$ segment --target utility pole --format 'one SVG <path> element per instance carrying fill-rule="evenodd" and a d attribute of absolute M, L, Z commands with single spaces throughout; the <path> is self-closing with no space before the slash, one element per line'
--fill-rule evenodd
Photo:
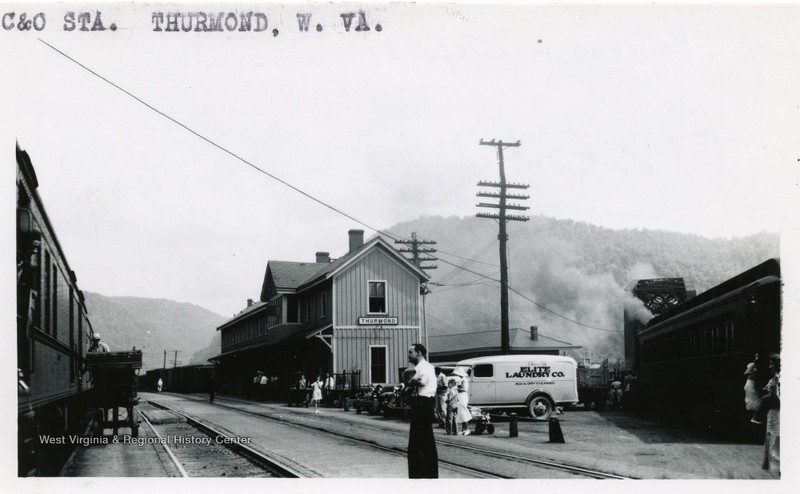
<path fill-rule="evenodd" d="M 402 244 L 411 247 L 396 249 L 402 253 L 411 254 L 411 261 L 419 268 L 423 270 L 437 269 L 439 266 L 428 264 L 423 264 L 423 262 L 437 261 L 436 257 L 431 255 L 438 250 L 427 247 L 420 247 L 424 245 L 435 245 L 436 241 L 424 240 L 418 239 L 416 232 L 412 232 L 412 236 L 411 240 L 395 240 L 395 244 Z M 428 335 L 426 322 L 425 301 L 425 297 L 430 291 L 427 287 L 427 283 L 423 283 L 420 287 L 420 292 L 422 296 L 422 303 L 423 335 L 425 347 L 430 351 L 428 340 Z"/>
<path fill-rule="evenodd" d="M 523 184 L 507 183 L 505 175 L 503 149 L 509 147 L 517 147 L 521 145 L 520 141 L 513 143 L 492 140 L 487 142 L 481 139 L 478 145 L 493 146 L 497 148 L 500 180 L 499 182 L 492 182 L 482 181 L 478 182 L 478 187 L 490 187 L 499 188 L 499 193 L 479 191 L 476 195 L 480 197 L 485 197 L 499 199 L 499 203 L 478 203 L 477 207 L 499 209 L 498 213 L 477 213 L 476 216 L 482 218 L 489 218 L 498 220 L 499 226 L 498 238 L 500 246 L 499 250 L 501 273 L 501 354 L 510 354 L 509 318 L 508 275 L 507 242 L 508 238 L 506 226 L 507 221 L 529 221 L 527 216 L 508 214 L 506 210 L 515 210 L 524 211 L 530 207 L 507 203 L 507 199 L 518 200 L 530 199 L 528 195 L 507 193 L 507 189 L 528 189 L 529 185 Z"/>
<path fill-rule="evenodd" d="M 174 357 L 173 368 L 177 367 L 177 362 L 178 364 L 177 357 L 179 350 L 174 350 Z"/>
<path fill-rule="evenodd" d="M 428 264 L 426 265 L 422 263 L 428 260 L 428 262 L 437 260 L 437 258 L 430 255 L 436 252 L 438 250 L 431 248 L 419 247 L 423 245 L 435 245 L 436 241 L 424 240 L 418 239 L 415 231 L 412 235 L 411 240 L 395 240 L 395 243 L 410 246 L 410 248 L 404 248 L 396 249 L 400 252 L 405 253 L 410 253 L 411 257 L 410 261 L 414 263 L 418 268 L 425 270 L 438 268 L 438 266 Z"/>
<path fill-rule="evenodd" d="M 166 369 L 166 361 L 167 355 L 167 351 L 165 348 L 164 352 L 163 365 L 163 369 Z"/>

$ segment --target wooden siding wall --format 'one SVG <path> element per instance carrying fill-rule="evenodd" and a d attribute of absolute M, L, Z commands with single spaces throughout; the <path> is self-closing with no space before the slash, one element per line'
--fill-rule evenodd
<path fill-rule="evenodd" d="M 407 355 L 408 348 L 412 343 L 419 342 L 419 332 L 417 328 L 364 327 L 349 329 L 337 329 L 334 334 L 334 371 L 338 373 L 346 371 L 360 370 L 362 384 L 368 384 L 370 365 L 369 361 L 370 345 L 387 345 L 387 376 L 388 382 L 393 383 L 399 382 L 399 369 L 408 366 Z"/>
<path fill-rule="evenodd" d="M 368 317 L 368 280 L 386 280 L 386 317 L 398 317 L 398 326 L 419 327 L 420 298 L 418 277 L 392 258 L 380 248 L 376 248 L 349 268 L 335 277 L 334 283 L 336 310 L 336 327 L 357 326 L 358 317 Z"/>
<path fill-rule="evenodd" d="M 316 287 L 303 292 L 299 297 L 300 320 L 309 327 L 318 328 L 324 327 L 332 323 L 332 305 L 331 282 L 325 282 Z M 325 315 L 323 315 L 323 298 L 326 309 Z M 309 315 L 309 304 L 310 306 L 310 318 Z"/>

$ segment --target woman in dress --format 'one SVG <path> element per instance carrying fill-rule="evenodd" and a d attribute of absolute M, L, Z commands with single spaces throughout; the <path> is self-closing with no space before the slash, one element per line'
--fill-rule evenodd
<path fill-rule="evenodd" d="M 457 385 L 458 395 L 458 421 L 461 425 L 460 435 L 469 435 L 470 433 L 468 427 L 469 422 L 472 417 L 468 407 L 468 383 L 466 378 L 462 378 L 461 382 Z"/>
<path fill-rule="evenodd" d="M 749 363 L 744 373 L 746 380 L 744 388 L 745 398 L 745 404 L 746 410 L 754 412 L 750 421 L 757 424 L 763 423 L 757 416 L 761 403 L 761 396 L 756 383 L 758 354 L 756 354 L 753 362 Z"/>
<path fill-rule="evenodd" d="M 315 382 L 312 383 L 312 400 L 315 406 L 315 412 L 316 414 L 320 413 L 319 408 L 319 404 L 322 399 L 322 388 L 323 384 L 319 375 L 316 378 Z"/>

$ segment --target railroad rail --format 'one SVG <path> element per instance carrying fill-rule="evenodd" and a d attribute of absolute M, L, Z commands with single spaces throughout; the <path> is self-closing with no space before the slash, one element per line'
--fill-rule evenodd
<path fill-rule="evenodd" d="M 279 477 L 288 478 L 299 478 L 303 476 L 299 471 L 286 463 L 238 442 L 229 435 L 217 429 L 213 425 L 209 424 L 187 414 L 156 402 L 148 401 L 153 406 L 170 412 L 184 418 L 187 423 L 212 438 L 223 438 L 221 444 L 239 456 L 245 458 L 259 467 Z M 165 450 L 180 472 L 182 477 L 190 476 L 181 464 L 177 457 L 168 444 L 161 443 Z M 144 414 L 140 414 L 142 418 L 157 437 L 161 437 L 157 430 Z"/>
<path fill-rule="evenodd" d="M 529 466 L 568 473 L 587 478 L 598 479 L 611 479 L 618 480 L 635 478 L 573 465 L 503 453 L 492 449 L 478 447 L 437 437 L 437 444 L 476 454 L 483 458 L 493 458 Z M 351 441 L 376 449 L 406 456 L 407 449 L 381 445 L 371 440 L 362 439 L 340 432 L 308 424 L 304 424 L 222 403 L 226 401 L 233 404 L 252 405 L 248 401 L 225 398 L 221 400 L 217 398 L 215 405 L 278 422 L 295 427 L 312 430 L 316 433 L 324 434 Z M 444 459 L 440 455 L 439 463 L 453 469 L 479 475 L 483 478 L 513 478 L 515 477 L 500 474 L 480 467 L 466 466 L 456 462 Z M 370 430 L 401 437 L 405 440 L 406 435 L 395 431 L 359 424 L 359 430 Z M 150 401 L 154 405 L 180 414 L 186 417 L 184 413 L 175 411 L 170 407 Z M 205 401 L 194 396 L 180 395 L 194 401 Z M 297 412 L 282 409 L 282 411 L 295 415 L 301 415 Z"/>

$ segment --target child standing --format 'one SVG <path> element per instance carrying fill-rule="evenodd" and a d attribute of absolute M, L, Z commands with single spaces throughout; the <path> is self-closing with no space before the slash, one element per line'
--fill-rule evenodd
<path fill-rule="evenodd" d="M 446 406 L 447 410 L 446 415 L 446 421 L 445 426 L 447 435 L 458 434 L 457 421 L 459 400 L 458 399 L 458 393 L 456 388 L 456 384 L 454 380 L 448 380 L 448 390 L 446 396 Z"/>

